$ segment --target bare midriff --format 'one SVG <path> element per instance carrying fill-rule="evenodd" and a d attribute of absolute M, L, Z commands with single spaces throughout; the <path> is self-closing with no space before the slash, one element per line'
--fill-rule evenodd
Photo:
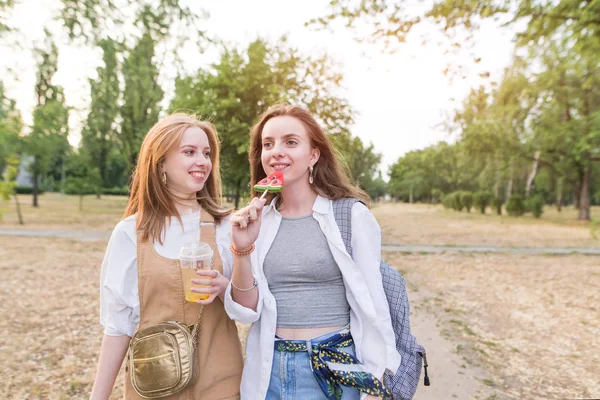
<path fill-rule="evenodd" d="M 331 326 L 333 327 L 311 328 L 276 328 L 276 335 L 283 339 L 292 340 L 307 340 L 312 339 L 327 333 L 333 332 L 341 329 L 345 326 Z"/>

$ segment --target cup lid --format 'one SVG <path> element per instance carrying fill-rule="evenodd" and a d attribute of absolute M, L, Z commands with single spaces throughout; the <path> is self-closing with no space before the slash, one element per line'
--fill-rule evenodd
<path fill-rule="evenodd" d="M 207 243 L 199 242 L 193 242 L 191 243 L 187 243 L 182 246 L 179 253 L 178 258 L 185 260 L 196 260 L 210 258 L 213 256 L 213 251 L 211 247 Z"/>

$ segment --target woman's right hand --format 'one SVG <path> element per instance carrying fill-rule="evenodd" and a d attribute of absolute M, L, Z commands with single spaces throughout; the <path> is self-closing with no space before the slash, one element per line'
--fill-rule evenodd
<path fill-rule="evenodd" d="M 243 251 L 251 247 L 257 239 L 260 231 L 261 219 L 262 210 L 267 200 L 256 197 L 247 206 L 234 213 L 231 218 L 231 236 L 233 247 L 238 250 Z"/>

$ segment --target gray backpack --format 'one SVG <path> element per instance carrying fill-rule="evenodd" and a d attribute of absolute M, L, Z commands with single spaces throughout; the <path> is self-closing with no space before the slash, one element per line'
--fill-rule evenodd
<path fill-rule="evenodd" d="M 418 386 L 422 364 L 425 372 L 424 385 L 429 387 L 430 383 L 427 371 L 428 364 L 424 347 L 416 342 L 416 338 L 411 334 L 409 317 L 410 311 L 405 282 L 401 274 L 382 260 L 380 266 L 384 291 L 388 301 L 391 319 L 395 335 L 396 347 L 401 356 L 401 364 L 394 375 L 385 374 L 384 381 L 386 386 L 392 393 L 394 400 L 410 400 L 414 395 Z M 353 204 L 361 200 L 351 198 L 346 198 L 333 201 L 334 214 L 343 240 L 348 253 L 352 256 L 351 235 L 351 212 Z"/>

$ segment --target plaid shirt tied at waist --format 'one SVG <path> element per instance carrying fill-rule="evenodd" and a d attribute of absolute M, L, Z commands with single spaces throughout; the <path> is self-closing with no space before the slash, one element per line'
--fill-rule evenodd
<path fill-rule="evenodd" d="M 340 400 L 342 396 L 342 385 L 355 388 L 365 393 L 379 397 L 391 398 L 391 393 L 380 380 L 370 373 L 363 370 L 363 365 L 352 355 L 340 349 L 354 344 L 351 334 L 342 332 L 334 335 L 325 342 L 315 345 L 309 350 L 306 343 L 295 340 L 276 340 L 276 351 L 285 352 L 309 352 L 313 373 L 321 389 L 329 400 Z"/>

